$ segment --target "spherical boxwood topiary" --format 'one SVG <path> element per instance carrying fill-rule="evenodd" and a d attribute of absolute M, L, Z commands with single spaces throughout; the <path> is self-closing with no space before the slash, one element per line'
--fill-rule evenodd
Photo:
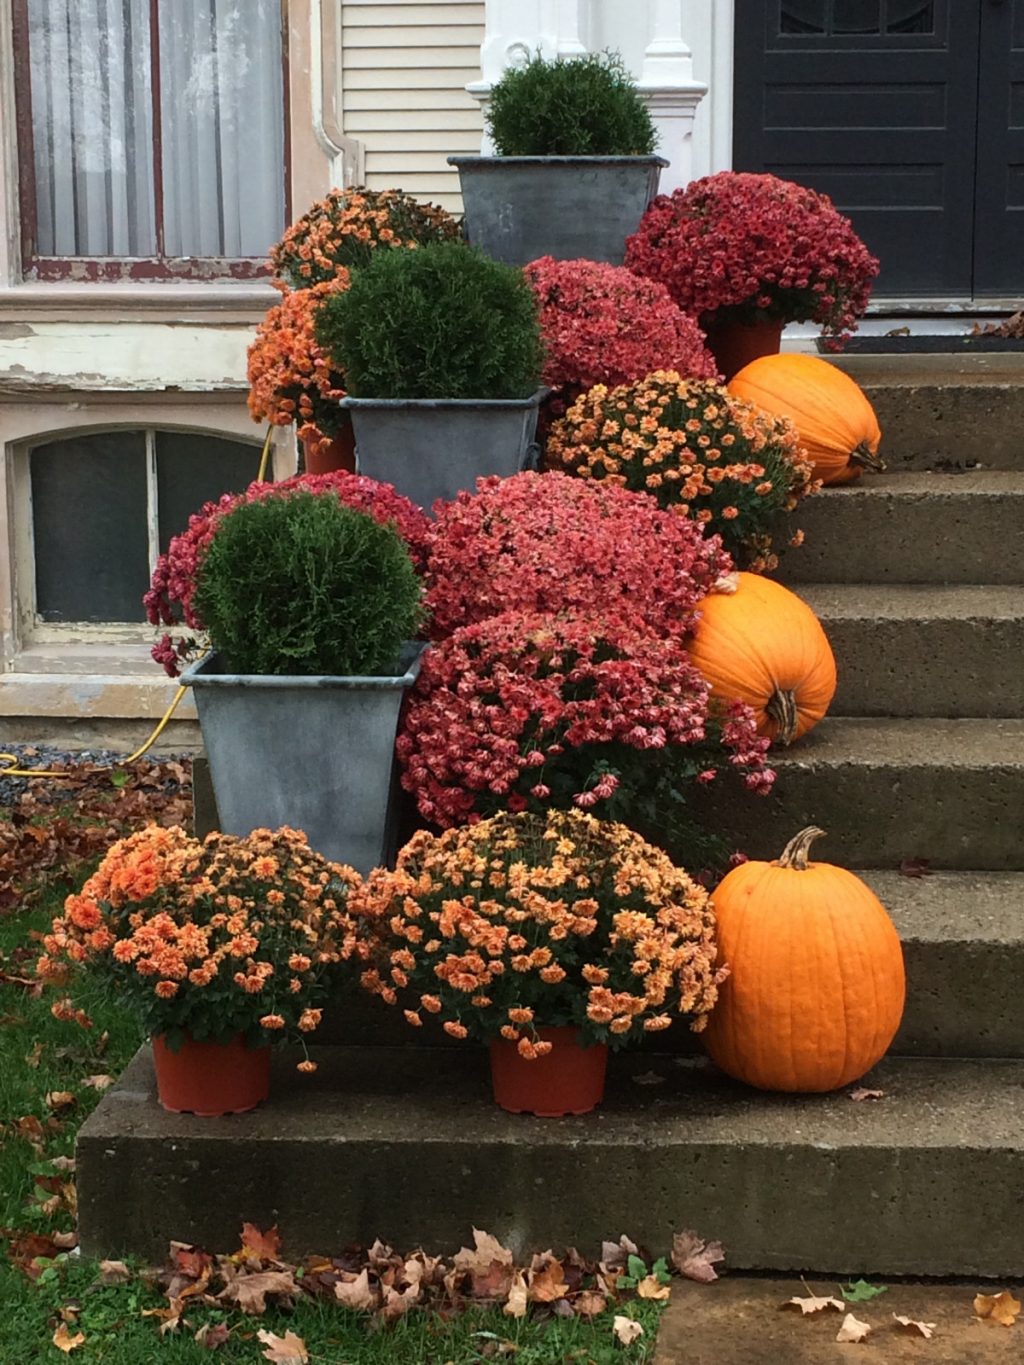
<path fill-rule="evenodd" d="M 538 55 L 524 66 L 509 68 L 493 89 L 487 117 L 488 128 L 499 156 L 609 156 L 649 155 L 655 151 L 657 136 L 650 114 L 619 54 L 593 53 L 569 59 L 560 58 L 550 63 Z"/>
<path fill-rule="evenodd" d="M 349 290 L 325 300 L 317 315 L 316 338 L 323 349 L 345 373 L 350 395 L 377 398 L 519 399 L 531 395 L 538 386 L 543 360 L 537 302 L 521 270 L 491 260 L 480 252 L 454 243 L 441 243 L 419 249 L 378 252 L 364 269 L 354 272 Z"/>
<path fill-rule="evenodd" d="M 395 528 L 342 504 L 334 494 L 300 493 L 242 504 L 220 520 L 198 571 L 195 604 L 227 669 L 240 674 L 353 676 L 395 673 L 402 643 L 415 635 L 421 616 L 419 582 L 407 549 Z"/>

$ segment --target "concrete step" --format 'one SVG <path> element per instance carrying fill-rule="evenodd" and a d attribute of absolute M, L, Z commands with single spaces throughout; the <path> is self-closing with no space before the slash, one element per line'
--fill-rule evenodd
<path fill-rule="evenodd" d="M 234 1245 L 241 1220 L 279 1225 L 290 1257 L 381 1237 L 399 1247 L 456 1248 L 475 1224 L 520 1251 L 555 1245 L 592 1246 L 623 1231 L 657 1253 L 668 1251 L 673 1231 L 689 1226 L 724 1242 L 730 1266 L 886 1276 L 896 1274 L 1014 1276 L 1024 1273 L 1019 1194 L 1024 1182 L 1024 1061 L 886 1060 L 865 1079 L 884 1099 L 854 1103 L 847 1092 L 810 1098 L 765 1095 L 725 1080 L 706 1061 L 626 1052 L 611 1057 L 607 1101 L 591 1115 L 552 1121 L 504 1114 L 489 1099 L 485 1049 L 468 1045 L 463 1050 L 323 1048 L 315 1076 L 300 1076 L 287 1056 L 276 1060 L 271 1102 L 251 1114 L 211 1121 L 166 1113 L 156 1103 L 149 1050 L 144 1048 L 83 1127 L 77 1144 L 80 1234 L 84 1254 L 162 1257 L 172 1237 L 220 1250 Z M 634 1076 L 656 1074 L 660 1084 L 636 1084 Z"/>
<path fill-rule="evenodd" d="M 907 976 L 907 1001 L 903 1024 L 892 1049 L 897 1055 L 916 1056 L 1024 1058 L 1024 922 L 1024 873 L 939 872 L 915 879 L 894 871 L 858 870 L 858 875 L 873 888 L 890 913 L 903 941 Z M 461 1047 L 428 1018 L 422 1030 L 410 1029 L 399 1010 L 385 1006 L 379 999 L 357 991 L 328 1011 L 315 1039 L 317 1043 L 377 1047 L 402 1046 Z M 682 1024 L 647 1040 L 650 1051 L 690 1054 L 702 1051 L 697 1037 Z"/>
<path fill-rule="evenodd" d="M 748 796 L 730 782 L 707 787 L 695 812 L 751 856 L 774 858 L 798 829 L 817 824 L 830 835 L 816 850 L 823 860 L 851 867 L 897 868 L 904 858 L 928 858 L 935 868 L 966 870 L 1024 870 L 1024 719 L 868 719 L 829 716 L 791 749 L 774 749 L 771 757 L 779 775 L 774 791 L 766 798 Z"/>
<path fill-rule="evenodd" d="M 1024 470 L 1024 358 L 1018 352 L 969 356 L 847 356 L 833 359 L 866 389 L 878 416 L 883 435 L 881 453 L 892 470 L 920 470 L 979 464 L 986 468 Z"/>
<path fill-rule="evenodd" d="M 806 544 L 785 554 L 778 577 L 787 583 L 1024 584 L 1024 472 L 984 470 L 965 473 L 902 473 L 865 477 L 853 485 L 826 489 L 802 502 L 792 520 L 806 532 Z"/>
<path fill-rule="evenodd" d="M 1024 589 L 1012 585 L 959 586 L 843 584 L 799 585 L 798 593 L 820 617 L 836 656 L 839 683 L 832 709 L 839 715 L 893 717 L 1024 717 Z"/>

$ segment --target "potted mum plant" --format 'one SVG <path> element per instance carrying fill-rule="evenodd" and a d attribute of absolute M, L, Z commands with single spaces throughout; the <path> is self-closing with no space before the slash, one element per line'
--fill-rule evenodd
<path fill-rule="evenodd" d="M 819 487 L 790 419 L 765 412 L 713 382 L 685 379 L 672 371 L 656 371 L 638 381 L 611 389 L 599 384 L 580 397 L 550 433 L 546 449 L 547 464 L 591 481 L 610 480 L 653 495 L 663 508 L 675 508 L 721 536 L 722 543 L 742 568 L 767 572 L 779 563 L 771 544 L 782 514 L 792 510 L 803 496 Z M 790 543 L 800 544 L 803 533 L 796 532 Z"/>
<path fill-rule="evenodd" d="M 189 668 L 181 681 L 193 688 L 219 814 L 226 832 L 243 835 L 254 828 L 287 824 L 303 828 L 317 851 L 364 871 L 387 858 L 392 767 L 398 713 L 404 693 L 415 682 L 423 646 L 414 640 L 421 621 L 420 585 L 411 557 L 396 528 L 343 504 L 336 496 L 299 491 L 239 504 L 218 519 L 197 571 L 193 605 L 209 634 L 214 652 Z"/>
<path fill-rule="evenodd" d="M 548 61 L 538 55 L 524 65 L 509 68 L 492 89 L 486 119 L 496 156 L 450 156 L 447 160 L 459 170 L 468 241 L 499 260 L 520 266 L 545 254 L 563 259 L 586 258 L 622 265 L 626 239 L 657 192 L 660 169 L 669 163 L 655 153 L 657 134 L 646 105 L 618 54 L 604 53 Z"/>
<path fill-rule="evenodd" d="M 333 369 L 316 343 L 313 326 L 316 309 L 326 295 L 348 288 L 348 272 L 342 268 L 336 278 L 302 289 L 285 291 L 279 303 L 268 310 L 248 351 L 249 409 L 253 419 L 281 426 L 296 425 L 298 438 L 303 447 L 306 471 L 318 475 L 336 470 L 355 471 L 354 437 L 350 418 L 338 403 L 345 393 L 343 376 Z"/>
<path fill-rule="evenodd" d="M 626 264 L 633 271 L 664 283 L 680 308 L 698 319 L 726 380 L 759 355 L 778 352 L 782 328 L 788 322 L 812 320 L 820 324 L 836 348 L 866 309 L 879 264 L 827 196 L 772 175 L 725 171 L 705 177 L 654 201 L 627 245 Z"/>
<path fill-rule="evenodd" d="M 347 506 L 366 513 L 382 524 L 393 524 L 401 536 L 418 572 L 425 566 L 427 534 L 430 524 L 423 511 L 388 486 L 343 471 L 321 475 L 303 474 L 277 483 L 254 481 L 243 494 L 226 494 L 217 502 L 209 502 L 190 517 L 186 530 L 171 538 L 168 549 L 159 556 L 143 604 L 150 624 L 171 627 L 175 633 L 166 632 L 152 650 L 152 656 L 172 678 L 179 675 L 184 665 L 205 653 L 209 646 L 205 626 L 194 601 L 199 568 L 221 518 L 240 504 L 304 490 L 317 495 L 333 495 Z"/>
<path fill-rule="evenodd" d="M 400 1006 L 413 1027 L 434 1016 L 455 1039 L 471 1037 L 489 1045 L 495 1101 L 504 1109 L 550 1117 L 589 1112 L 603 1097 L 607 1049 L 623 1047 L 686 1016 L 699 1033 L 717 997 L 715 923 L 709 895 L 663 853 L 623 825 L 599 821 L 579 811 L 549 811 L 544 815 L 506 813 L 438 835 L 421 830 L 400 852 L 395 870 L 375 869 L 356 895 L 368 965 L 362 984 L 390 1004 Z M 466 867 L 479 868 L 479 877 L 467 882 Z"/>
<path fill-rule="evenodd" d="M 543 356 L 535 298 L 521 272 L 464 246 L 444 242 L 411 251 L 375 252 L 368 266 L 354 273 L 350 289 L 325 299 L 317 314 L 316 337 L 327 356 L 345 375 L 349 395 L 340 403 L 353 416 L 359 472 L 390 484 L 423 508 L 473 486 L 478 475 L 514 475 L 530 460 L 542 389 L 539 382 Z"/>
<path fill-rule="evenodd" d="M 291 1038 L 300 1041 L 319 1024 L 331 976 L 351 951 L 353 928 L 345 903 L 359 879 L 350 868 L 334 865 L 312 850 L 302 834 L 290 829 L 258 829 L 244 839 L 213 833 L 200 843 L 180 829 L 152 825 L 114 844 L 80 892 L 70 896 L 44 939 L 38 974 L 69 984 L 82 972 L 138 1015 L 152 1040 L 159 1100 L 165 1109 L 211 1116 L 247 1111 L 268 1097 L 270 1074 L 270 1044 Z M 307 1055 L 298 1070 L 316 1070 Z"/>

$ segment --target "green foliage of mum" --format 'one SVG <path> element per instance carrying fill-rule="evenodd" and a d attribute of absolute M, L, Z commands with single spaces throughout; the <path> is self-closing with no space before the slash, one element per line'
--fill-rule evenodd
<path fill-rule="evenodd" d="M 538 56 L 524 66 L 508 69 L 493 89 L 487 120 L 494 145 L 499 156 L 651 155 L 656 150 L 657 136 L 650 114 L 619 54 L 594 53 L 550 62 Z"/>
<path fill-rule="evenodd" d="M 455 243 L 442 243 L 416 249 L 375 252 L 368 266 L 353 273 L 349 290 L 327 297 L 316 314 L 316 339 L 344 376 L 351 396 L 377 398 L 517 399 L 530 396 L 538 387 L 544 357 L 535 294 L 520 270 L 491 260 L 480 252 Z"/>
<path fill-rule="evenodd" d="M 342 504 L 334 495 L 303 493 L 242 504 L 220 521 L 199 569 L 195 601 L 225 668 L 235 673 L 304 676 L 394 675 L 402 643 L 414 637 L 421 619 L 420 585 L 407 549 L 395 529 Z"/>

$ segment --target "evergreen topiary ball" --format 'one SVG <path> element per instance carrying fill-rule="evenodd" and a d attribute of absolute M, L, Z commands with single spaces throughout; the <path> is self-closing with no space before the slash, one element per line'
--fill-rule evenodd
<path fill-rule="evenodd" d="M 594 53 L 550 62 L 538 56 L 523 66 L 508 68 L 493 89 L 486 120 L 498 156 L 616 156 L 653 155 L 658 137 L 648 110 L 618 53 Z"/>
<path fill-rule="evenodd" d="M 221 519 L 198 570 L 195 603 L 227 670 L 238 674 L 360 676 L 396 674 L 402 643 L 414 637 L 421 621 L 420 586 L 409 552 L 395 528 L 342 504 L 334 494 L 299 493 L 242 504 Z"/>
<path fill-rule="evenodd" d="M 450 242 L 415 249 L 377 252 L 366 267 L 353 273 L 349 290 L 326 298 L 316 317 L 316 341 L 345 374 L 351 396 L 384 399 L 520 399 L 530 396 L 539 386 L 543 357 L 537 301 L 521 270 L 494 261 L 477 250 Z"/>

